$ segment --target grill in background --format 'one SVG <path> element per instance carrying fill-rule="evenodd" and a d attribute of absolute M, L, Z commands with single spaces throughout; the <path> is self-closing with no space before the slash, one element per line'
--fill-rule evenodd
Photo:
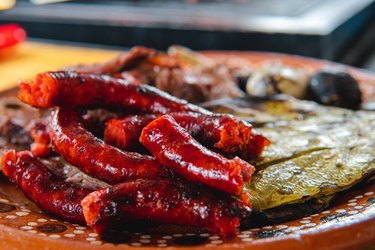
<path fill-rule="evenodd" d="M 371 0 L 283 0 L 233 0 L 229 1 L 213 0 L 132 0 L 122 0 L 97 1 L 84 0 L 36 6 L 25 0 L 19 0 L 15 8 L 0 13 L 0 22 L 17 22 L 23 25 L 32 37 L 128 47 L 141 44 L 165 50 L 170 44 L 181 44 L 196 49 L 253 50 L 283 52 L 328 59 L 355 65 L 361 64 L 369 53 L 375 40 L 375 2 Z"/>

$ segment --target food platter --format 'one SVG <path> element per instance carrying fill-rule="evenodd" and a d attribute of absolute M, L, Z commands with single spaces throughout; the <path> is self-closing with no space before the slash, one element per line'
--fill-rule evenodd
<path fill-rule="evenodd" d="M 280 224 L 242 230 L 236 237 L 227 238 L 190 228 L 167 226 L 148 225 L 146 228 L 142 227 L 134 232 L 116 232 L 110 238 L 102 239 L 88 227 L 72 224 L 58 220 L 40 212 L 36 206 L 24 197 L 21 193 L 1 175 L 0 184 L 0 248 L 5 249 L 61 249 L 69 247 L 73 249 L 89 249 L 94 246 L 98 249 L 123 249 L 133 248 L 150 249 L 167 248 L 190 249 L 215 248 L 232 249 L 236 248 L 261 249 L 268 249 L 274 247 L 281 249 L 295 249 L 303 247 L 307 249 L 327 248 L 332 249 L 340 249 L 358 247 L 375 242 L 375 184 L 365 185 L 341 194 L 334 204 L 326 210 L 300 219 Z M 291 67 L 303 68 L 309 71 L 313 71 L 333 63 L 300 57 L 277 54 L 261 53 L 226 52 L 207 52 L 206 55 L 217 61 L 238 58 L 249 60 L 254 67 L 268 61 L 279 61 Z M 374 101 L 375 95 L 375 76 L 370 73 L 352 68 L 348 68 L 349 72 L 359 80 L 365 102 Z M 13 95 L 18 91 L 14 89 L 3 93 L 2 97 Z"/>

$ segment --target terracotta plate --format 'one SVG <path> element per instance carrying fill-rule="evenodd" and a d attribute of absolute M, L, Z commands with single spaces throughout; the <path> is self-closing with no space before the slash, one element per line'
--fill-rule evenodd
<path fill-rule="evenodd" d="M 375 183 L 359 187 L 340 195 L 339 201 L 327 210 L 301 219 L 281 224 L 250 229 L 242 231 L 236 236 L 232 238 L 224 238 L 203 231 L 199 231 L 189 228 L 166 226 L 148 225 L 132 232 L 118 232 L 103 240 L 88 227 L 57 220 L 43 213 L 18 190 L 0 174 L 0 249 L 90 249 L 95 246 L 95 249 L 127 249 L 132 248 L 151 249 L 165 248 L 172 249 L 277 249 L 318 249 L 322 248 L 337 249 L 351 248 L 375 243 Z M 311 72 L 333 63 L 288 55 L 261 53 L 225 52 L 207 52 L 206 54 L 216 60 L 239 58 L 250 61 L 253 66 L 257 67 L 267 61 L 280 61 L 289 66 L 302 68 Z M 358 69 L 347 68 L 360 82 L 365 101 L 373 101 L 375 97 L 375 75 Z M 3 93 L 3 97 L 14 92 Z"/>

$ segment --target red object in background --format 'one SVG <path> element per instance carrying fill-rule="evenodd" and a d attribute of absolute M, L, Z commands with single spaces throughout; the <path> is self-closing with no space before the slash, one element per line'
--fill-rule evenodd
<path fill-rule="evenodd" d="M 12 46 L 25 40 L 26 38 L 26 33 L 24 29 L 19 25 L 15 24 L 7 24 L 5 25 L 0 25 L 0 49 L 6 48 Z"/>

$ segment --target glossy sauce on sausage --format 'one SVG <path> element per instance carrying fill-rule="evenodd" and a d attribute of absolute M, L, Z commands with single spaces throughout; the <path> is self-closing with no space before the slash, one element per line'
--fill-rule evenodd
<path fill-rule="evenodd" d="M 49 72 L 38 74 L 35 80 L 28 83 L 24 82 L 19 83 L 20 90 L 18 97 L 21 101 L 38 108 L 48 108 L 54 106 L 76 108 L 106 108 L 114 110 L 119 110 L 130 114 L 137 113 L 159 113 L 164 114 L 168 112 L 187 111 L 203 113 L 211 113 L 202 108 L 172 96 L 154 87 L 146 85 L 132 83 L 131 80 L 113 78 L 109 76 L 65 71 Z"/>
<path fill-rule="evenodd" d="M 241 219 L 249 215 L 251 210 L 248 206 L 225 194 L 189 183 L 171 179 L 150 180 L 138 179 L 96 191 L 87 196 L 82 202 L 83 211 L 87 224 L 100 234 L 106 233 L 109 229 L 118 227 L 122 224 L 131 224 L 138 220 L 149 220 L 158 222 L 175 224 L 197 226 L 205 228 L 213 232 L 228 236 L 236 233 Z"/>
<path fill-rule="evenodd" d="M 113 184 L 128 180 L 140 178 L 157 178 L 168 175 L 166 169 L 153 157 L 131 152 L 122 151 L 108 144 L 97 138 L 84 128 L 82 119 L 76 112 L 64 109 L 58 109 L 51 115 L 50 128 L 50 134 L 54 150 L 60 154 L 67 161 L 80 169 L 84 172 L 93 177 L 99 179 L 108 183 Z"/>
<path fill-rule="evenodd" d="M 22 190 L 24 194 L 38 205 L 41 209 L 70 222 L 84 224 L 85 222 L 82 211 L 81 202 L 84 197 L 94 190 L 80 187 L 76 185 L 66 182 L 55 175 L 46 167 L 29 151 L 24 151 L 16 153 L 13 149 L 5 153 L 2 159 L 2 170 L 5 175 Z"/>
<path fill-rule="evenodd" d="M 197 182 L 234 195 L 241 195 L 243 191 L 244 180 L 242 172 L 246 171 L 245 176 L 251 176 L 255 170 L 252 165 L 237 157 L 232 159 L 228 159 L 219 154 L 209 150 L 196 141 L 185 129 L 178 125 L 176 121 L 169 115 L 163 115 L 150 123 L 143 129 L 140 138 L 141 143 L 155 156 L 157 160 L 177 173 L 191 181 Z"/>
<path fill-rule="evenodd" d="M 233 116 L 222 114 L 205 114 L 186 112 L 175 112 L 167 114 L 173 117 L 178 124 L 189 132 L 194 138 L 205 146 L 222 154 L 229 157 L 238 156 L 246 160 L 253 160 L 259 158 L 263 150 L 270 142 L 264 137 L 254 132 L 252 125 Z M 142 147 L 139 142 L 139 137 L 143 128 L 153 120 L 159 116 L 154 114 L 148 114 L 144 115 L 137 115 L 111 119 L 106 124 L 104 132 L 104 141 L 123 150 L 136 151 L 141 151 Z"/>

